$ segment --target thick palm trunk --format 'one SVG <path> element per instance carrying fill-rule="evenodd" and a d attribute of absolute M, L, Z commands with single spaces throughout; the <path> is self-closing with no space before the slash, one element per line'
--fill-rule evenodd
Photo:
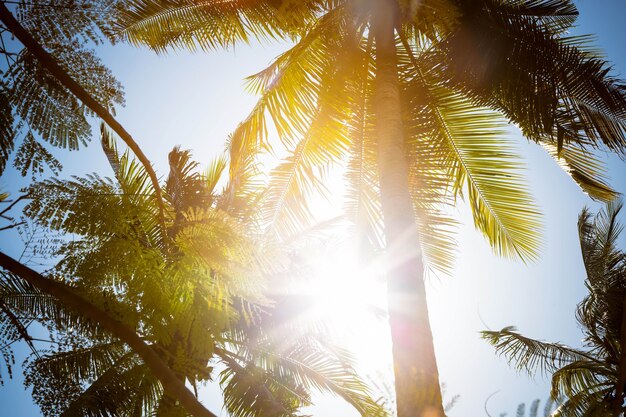
<path fill-rule="evenodd" d="M 376 42 L 376 94 L 375 99 L 376 125 L 381 194 L 387 246 L 387 271 L 389 316 L 392 338 L 398 417 L 440 417 L 444 415 L 432 335 L 429 320 L 424 281 L 424 269 L 418 233 L 408 185 L 408 168 L 406 158 L 400 98 L 394 28 L 396 2 L 379 0 L 379 6 L 374 19 L 374 34 Z"/>
<path fill-rule="evenodd" d="M 110 316 L 107 312 L 90 303 L 76 294 L 69 288 L 61 283 L 47 278 L 0 252 L 0 267 L 15 274 L 43 292 L 56 298 L 68 308 L 99 324 L 128 345 L 146 364 L 155 377 L 160 381 L 166 393 L 179 401 L 182 406 L 194 417 L 216 417 L 216 415 L 207 410 L 167 366 L 155 351 L 138 336 L 134 331 L 124 324 Z"/>

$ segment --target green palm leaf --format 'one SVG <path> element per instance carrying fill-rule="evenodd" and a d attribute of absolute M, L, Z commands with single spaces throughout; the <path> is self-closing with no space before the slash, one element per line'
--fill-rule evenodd
<path fill-rule="evenodd" d="M 537 371 L 544 373 L 555 371 L 561 367 L 578 361 L 587 360 L 596 361 L 583 352 L 557 343 L 549 343 L 525 337 L 518 333 L 514 327 L 507 327 L 499 331 L 485 331 L 481 332 L 482 337 L 495 347 L 497 353 L 506 357 L 509 362 L 518 370 L 533 373 Z"/>
<path fill-rule="evenodd" d="M 217 2 L 208 0 L 202 1 L 178 0 L 159 1 L 149 0 L 134 0 L 127 3 L 121 13 L 121 18 L 118 24 L 118 36 L 135 44 L 146 44 L 158 51 L 164 51 L 168 48 L 210 49 L 233 46 L 237 42 L 248 42 L 251 38 L 264 39 L 283 39 L 293 31 L 293 23 L 313 21 L 324 2 L 318 1 L 287 2 L 283 7 L 280 2 L 259 0 L 242 2 L 238 1 Z"/>
<path fill-rule="evenodd" d="M 563 145 L 560 151 L 555 146 L 548 143 L 542 143 L 548 152 L 571 177 L 578 184 L 581 189 L 594 199 L 600 201 L 609 202 L 615 199 L 618 195 L 608 184 L 604 164 L 591 153 L 575 145 Z"/>
<path fill-rule="evenodd" d="M 615 378 L 614 369 L 598 362 L 586 359 L 573 362 L 558 369 L 552 376 L 552 383 L 551 394 L 552 398 L 571 398 L 575 396 L 580 392 L 587 391 L 589 387 L 595 386 L 599 387 L 604 385 L 606 388 L 610 388 L 615 382 Z"/>
<path fill-rule="evenodd" d="M 540 223 L 538 210 L 533 207 L 533 201 L 524 184 L 524 179 L 520 174 L 522 168 L 519 163 L 519 158 L 511 145 L 504 145 L 503 141 L 507 135 L 504 124 L 498 115 L 487 110 L 480 110 L 463 98 L 444 89 L 431 90 L 431 101 L 428 105 L 431 121 L 431 131 L 426 133 L 427 137 L 436 138 L 435 146 L 440 148 L 440 153 L 447 153 L 444 159 L 454 193 L 464 195 L 471 207 L 476 227 L 485 235 L 496 252 L 508 256 L 516 255 L 525 260 L 537 259 L 538 253 Z"/>

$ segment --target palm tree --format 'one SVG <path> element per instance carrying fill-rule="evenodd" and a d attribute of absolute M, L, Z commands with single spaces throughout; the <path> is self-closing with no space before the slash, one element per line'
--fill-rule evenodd
<path fill-rule="evenodd" d="M 120 13 L 119 36 L 135 44 L 147 45 L 160 52 L 179 47 L 211 49 L 254 39 L 280 38 L 296 42 L 294 46 L 249 80 L 249 89 L 262 95 L 256 107 L 235 133 L 244 144 L 268 146 L 268 115 L 283 143 L 294 152 L 293 157 L 273 173 L 282 185 L 269 197 L 275 199 L 265 221 L 279 236 L 298 226 L 307 214 L 303 201 L 321 181 L 320 174 L 329 161 L 347 160 L 350 195 L 348 210 L 368 241 L 384 244 L 389 258 L 387 275 L 396 382 L 398 416 L 444 415 L 425 294 L 423 257 L 445 270 L 450 270 L 453 244 L 447 231 L 453 222 L 441 211 L 442 204 L 453 204 L 458 196 L 468 199 L 476 225 L 498 253 L 532 260 L 538 256 L 540 220 L 520 175 L 517 155 L 505 138 L 505 120 L 518 126 L 527 138 L 543 146 L 591 197 L 608 202 L 615 194 L 604 181 L 602 165 L 589 152 L 601 146 L 622 153 L 625 143 L 626 94 L 621 82 L 610 75 L 610 69 L 581 38 L 566 36 L 578 13 L 572 1 L 534 0 L 335 0 L 171 1 L 131 0 Z"/>
<path fill-rule="evenodd" d="M 626 277 L 626 252 L 617 248 L 616 243 L 622 227 L 616 220 L 622 207 L 622 203 L 612 203 L 593 218 L 587 209 L 579 216 L 579 233 L 583 260 L 587 274 L 585 283 L 589 293 L 578 306 L 576 314 L 584 333 L 585 349 L 573 348 L 556 343 L 549 343 L 528 338 L 516 332 L 514 328 L 508 327 L 500 331 L 484 331 L 483 335 L 488 341 L 518 369 L 533 373 L 538 370 L 552 374 L 551 398 L 564 398 L 563 402 L 552 416 L 624 416 L 624 408 L 626 372 Z"/>
<path fill-rule="evenodd" d="M 164 244 L 147 172 L 126 154 L 120 157 L 108 132 L 103 129 L 103 145 L 117 179 L 113 181 L 94 176 L 64 181 L 53 179 L 34 184 L 28 192 L 32 199 L 24 212 L 39 224 L 75 236 L 59 248 L 61 259 L 54 271 L 72 285 L 72 289 L 95 305 L 105 307 L 109 314 L 137 332 L 153 353 L 161 357 L 176 380 L 193 385 L 219 378 L 227 411 L 234 416 L 292 416 L 311 401 L 309 391 L 314 388 L 335 393 L 354 406 L 363 415 L 381 415 L 381 408 L 368 396 L 368 390 L 350 364 L 350 356 L 309 332 L 295 332 L 291 322 L 280 322 L 281 306 L 262 300 L 261 271 L 269 273 L 277 260 L 267 261 L 254 243 L 255 203 L 263 192 L 255 178 L 256 168 L 254 158 L 242 152 L 235 142 L 230 144 L 230 165 L 224 157 L 216 160 L 202 176 L 187 151 L 176 149 L 169 154 L 170 173 L 162 191 L 166 204 L 168 245 Z M 46 415 L 130 415 L 187 416 L 175 395 L 162 389 L 158 376 L 143 357 L 106 332 L 63 326 L 55 330 L 70 343 L 33 360 L 26 379 L 33 388 L 34 396 Z M 35 315 L 40 302 L 25 306 L 15 302 L 14 307 Z M 216 191 L 224 170 L 230 170 L 223 192 Z"/>
<path fill-rule="evenodd" d="M 92 74 L 82 70 L 82 61 L 68 51 L 76 52 L 76 45 L 65 46 L 64 41 L 82 36 L 97 43 L 99 31 L 107 33 L 107 19 L 115 2 L 83 2 L 60 5 L 35 2 L 19 2 L 17 6 L 18 21 L 4 4 L 0 4 L 0 17 L 7 31 L 11 32 L 25 47 L 17 56 L 7 50 L 4 43 L 1 52 L 7 59 L 11 83 L 3 84 L 1 94 L 13 98 L 3 102 L 2 112 L 3 146 L 3 165 L 8 157 L 14 143 L 13 108 L 20 110 L 19 116 L 28 128 L 27 136 L 18 153 L 16 163 L 24 173 L 30 167 L 41 172 L 41 163 L 45 162 L 52 168 L 61 169 L 52 156 L 35 141 L 34 132 L 41 133 L 44 139 L 51 140 L 45 133 L 61 135 L 60 144 L 74 148 L 78 139 L 85 141 L 86 129 L 78 129 L 69 122 L 83 123 L 84 109 L 76 105 L 76 98 L 115 130 L 138 157 L 153 186 L 152 191 L 145 189 L 144 197 L 156 200 L 160 213 L 160 232 L 151 229 L 152 236 L 167 247 L 170 239 L 176 237 L 179 218 L 175 219 L 170 237 L 165 232 L 165 207 L 156 175 L 146 157 L 130 135 L 115 119 L 107 108 L 111 105 L 100 93 L 117 94 L 108 72 L 93 56 L 88 54 L 86 63 L 91 69 L 100 68 Z M 267 413 L 267 406 L 274 406 L 273 412 L 286 413 L 285 405 L 293 411 L 309 401 L 303 389 L 312 382 L 318 388 L 329 389 L 342 396 L 363 413 L 376 415 L 380 408 L 365 396 L 365 387 L 360 384 L 347 364 L 347 357 L 334 353 L 330 360 L 325 357 L 333 353 L 308 341 L 306 345 L 300 340 L 291 345 L 289 354 L 273 352 L 273 358 L 248 347 L 248 353 L 237 352 L 240 356 L 230 357 L 223 350 L 222 359 L 228 362 L 230 373 L 224 376 L 222 381 L 230 394 L 227 406 L 239 415 L 243 412 Z M 4 293 L 5 298 L 38 300 L 32 307 L 31 312 L 41 312 L 41 303 L 57 305 L 50 314 L 57 316 L 67 307 L 98 323 L 130 346 L 133 351 L 125 352 L 123 366 L 127 366 L 136 352 L 144 363 L 141 370 L 157 377 L 166 391 L 158 409 L 163 413 L 181 411 L 170 395 L 195 415 L 213 415 L 200 404 L 179 381 L 181 375 L 172 373 L 172 363 L 166 363 L 140 338 L 128 327 L 109 314 L 112 304 L 129 314 L 113 300 L 104 301 L 108 309 L 102 310 L 95 304 L 76 294 L 76 289 L 50 279 L 0 253 L 2 266 L 11 273 L 5 276 L 9 290 L 18 289 L 18 294 Z M 98 388 L 92 387 L 72 403 L 69 409 L 90 412 L 105 405 L 92 397 L 99 392 L 102 399 L 113 394 L 112 387 L 100 381 Z M 54 391 L 62 387 L 69 389 L 68 394 L 76 394 L 82 376 L 64 381 L 41 377 L 36 372 L 30 377 L 39 384 L 45 381 L 52 384 Z M 232 201 L 233 195 L 224 195 L 222 200 L 231 202 L 230 209 L 241 213 L 250 211 L 253 206 L 240 199 Z M 52 96 L 48 101 L 33 101 L 32 91 L 39 89 L 42 84 Z M 232 180 L 237 182 L 239 190 L 248 187 L 233 162 L 231 168 Z M 251 394 L 249 390 L 258 390 L 259 378 L 274 386 L 271 392 L 265 386 L 266 395 Z M 58 403 L 48 401 L 50 395 L 38 396 L 47 411 L 58 410 Z M 31 337 L 15 322 L 10 329 L 23 331 L 19 338 L 10 341 L 8 345 L 21 338 L 28 342 Z M 285 379 L 291 375 L 299 385 L 291 389 L 282 381 L 276 380 L 277 375 Z M 124 401 L 114 404 L 108 399 L 108 406 L 116 409 L 129 403 Z M 272 369 L 255 369 L 253 358 Z M 179 186 L 173 177 L 171 193 L 177 194 Z M 29 28 L 37 28 L 38 40 L 29 32 Z M 116 369 L 109 369 L 107 375 L 109 379 L 116 375 Z M 279 400 L 288 401 L 279 410 L 275 407 Z M 24 287 L 16 275 L 33 285 Z M 57 297 L 61 304 L 54 304 L 50 296 Z M 67 400 L 68 396 L 55 396 L 55 400 Z M 122 345 L 117 343 L 114 350 L 119 353 Z M 87 336 L 100 340 L 95 334 L 91 332 Z M 239 362 L 248 360 L 244 369 Z M 57 56 L 51 55 L 45 48 L 51 49 Z M 38 385 L 39 393 L 47 388 Z M 77 108 L 79 113 L 65 112 Z M 251 401 L 257 403 L 250 412 Z M 332 357 L 342 360 L 333 364 Z M 39 203 L 46 198 L 40 193 Z M 151 405 L 143 405 L 144 410 L 150 409 Z M 152 387 L 157 386 L 156 381 L 151 380 Z M 60 100 L 67 106 L 56 105 Z M 91 80 L 88 75 L 100 76 Z M 80 138 L 71 136 L 82 133 Z M 112 160 L 114 168 L 119 165 Z M 311 360 L 316 366 L 308 365 Z M 75 320 L 71 327 L 76 328 Z M 222 166 L 221 162 L 213 168 Z M 115 356 L 108 352 L 110 358 Z"/>

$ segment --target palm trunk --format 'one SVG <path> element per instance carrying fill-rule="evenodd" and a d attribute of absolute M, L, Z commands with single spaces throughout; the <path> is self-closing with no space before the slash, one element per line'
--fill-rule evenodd
<path fill-rule="evenodd" d="M 429 320 L 424 279 L 424 268 L 414 211 L 409 191 L 408 176 L 400 98 L 395 40 L 395 2 L 379 0 L 380 5 L 377 9 L 373 29 L 376 42 L 376 88 L 375 103 L 379 174 L 387 251 L 387 270 L 389 317 L 392 340 L 398 417 L 443 417 L 444 413 L 432 335 Z"/>
<path fill-rule="evenodd" d="M 622 318 L 620 338 L 620 357 L 617 370 L 618 376 L 615 392 L 615 397 L 612 402 L 612 417 L 619 417 L 622 415 L 624 396 L 624 391 L 626 387 L 626 294 L 623 299 L 622 312 Z"/>
<path fill-rule="evenodd" d="M 99 324 L 128 345 L 145 363 L 153 374 L 161 383 L 166 393 L 179 401 L 182 406 L 194 417 L 218 417 L 205 408 L 168 367 L 154 350 L 147 344 L 131 329 L 123 323 L 113 318 L 105 311 L 90 303 L 75 293 L 64 284 L 47 278 L 0 252 L 0 266 L 18 276 L 43 292 L 56 298 L 68 308 Z"/>

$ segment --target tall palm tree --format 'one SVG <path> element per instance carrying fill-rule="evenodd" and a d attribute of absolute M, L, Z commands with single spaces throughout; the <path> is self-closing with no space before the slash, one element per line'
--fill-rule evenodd
<path fill-rule="evenodd" d="M 452 244 L 447 231 L 452 222 L 441 210 L 441 204 L 453 204 L 458 196 L 467 197 L 476 225 L 498 253 L 528 260 L 538 257 L 540 218 L 524 185 L 517 156 L 506 139 L 505 120 L 518 126 L 527 138 L 543 146 L 590 196 L 603 201 L 615 197 L 602 176 L 602 165 L 588 153 L 599 146 L 621 153 L 625 146 L 626 94 L 623 83 L 612 77 L 607 63 L 595 55 L 584 39 L 566 35 L 579 13 L 570 0 L 254 0 L 250 1 L 132 0 L 120 11 L 119 36 L 135 44 L 147 45 L 160 52 L 179 47 L 211 49 L 253 39 L 281 38 L 296 44 L 248 82 L 251 90 L 262 95 L 256 107 L 235 133 L 243 143 L 268 146 L 268 115 L 283 143 L 294 151 L 293 158 L 273 173 L 284 185 L 272 193 L 276 203 L 265 220 L 280 235 L 292 229 L 307 216 L 302 201 L 321 181 L 319 175 L 330 161 L 348 159 L 351 198 L 348 208 L 368 241 L 384 244 L 388 257 L 388 289 L 395 369 L 398 416 L 443 416 L 438 374 L 425 295 L 423 256 L 445 270 L 450 268 Z"/>
<path fill-rule="evenodd" d="M 583 349 L 572 348 L 561 344 L 544 342 L 528 338 L 518 333 L 511 327 L 498 331 L 483 331 L 483 336 L 490 343 L 518 369 L 533 373 L 539 371 L 552 373 L 552 398 L 563 398 L 563 404 L 551 415 L 556 416 L 623 416 L 625 411 L 624 402 L 626 395 L 626 253 L 617 247 L 617 239 L 624 227 L 617 222 L 617 217 L 622 207 L 622 203 L 612 203 L 593 218 L 587 209 L 579 216 L 579 232 L 582 255 L 587 275 L 585 283 L 589 293 L 578 306 L 576 315 L 585 335 Z"/>

